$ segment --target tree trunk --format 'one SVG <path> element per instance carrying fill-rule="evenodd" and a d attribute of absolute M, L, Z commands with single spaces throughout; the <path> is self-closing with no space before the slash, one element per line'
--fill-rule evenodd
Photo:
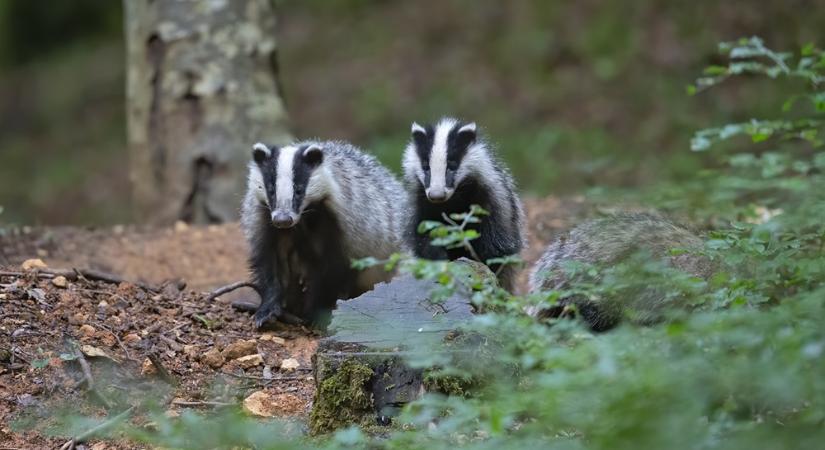
<path fill-rule="evenodd" d="M 292 139 L 287 128 L 287 117 L 279 90 L 275 29 L 275 12 L 270 0 L 124 0 L 128 58 L 127 93 L 128 138 L 130 150 L 130 173 L 137 222 L 168 223 L 178 220 L 201 223 L 230 221 L 237 218 L 245 183 L 245 169 L 253 143 L 282 144 Z"/>

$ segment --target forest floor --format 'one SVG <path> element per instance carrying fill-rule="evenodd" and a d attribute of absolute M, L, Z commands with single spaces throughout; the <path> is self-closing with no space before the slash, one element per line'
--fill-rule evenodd
<path fill-rule="evenodd" d="M 232 300 L 258 299 L 252 288 L 243 288 L 209 302 L 207 295 L 212 288 L 246 279 L 245 244 L 237 224 L 198 226 L 177 225 L 165 228 L 120 226 L 104 229 L 62 227 L 13 229 L 0 235 L 0 448 L 59 448 L 73 436 L 57 427 L 68 412 L 94 417 L 112 416 L 152 397 L 168 415 L 177 416 L 184 408 L 205 411 L 242 406 L 249 414 L 286 418 L 302 428 L 312 404 L 315 389 L 310 363 L 320 334 L 300 326 L 283 326 L 268 332 L 255 331 L 250 315 L 230 307 Z M 528 268 L 548 242 L 586 214 L 583 200 L 550 198 L 526 200 L 530 245 L 523 255 Z M 49 269 L 91 269 L 108 273 L 129 281 L 117 283 L 70 276 L 68 280 L 46 274 Z M 95 450 L 146 448 L 127 439 L 102 441 L 90 440 L 85 445 Z M 35 257 L 49 266 L 41 271 L 23 270 L 20 264 Z M 135 426 L 151 426 L 151 419 L 136 410 L 130 421 Z M 80 436 L 93 425 L 79 424 L 70 434 Z M 520 289 L 526 288 L 526 269 L 520 277 Z"/>

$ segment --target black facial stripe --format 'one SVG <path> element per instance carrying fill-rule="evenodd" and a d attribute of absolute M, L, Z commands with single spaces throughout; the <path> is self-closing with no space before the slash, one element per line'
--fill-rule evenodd
<path fill-rule="evenodd" d="M 453 170 L 449 168 L 447 168 L 445 176 L 445 183 L 446 187 L 450 188 L 454 188 L 455 180 L 455 170 Z"/>
<path fill-rule="evenodd" d="M 275 206 L 275 189 L 277 176 L 278 156 L 280 152 L 280 148 L 273 146 L 268 146 L 272 154 L 268 158 L 258 165 L 262 175 L 266 196 L 271 206 Z"/>
<path fill-rule="evenodd" d="M 416 149 L 418 155 L 423 167 L 429 167 L 429 161 L 434 141 L 435 132 L 432 125 L 427 125 L 425 128 L 425 133 L 413 133 L 413 139 Z"/>
<path fill-rule="evenodd" d="M 469 147 L 475 140 L 475 133 L 458 133 L 458 130 L 465 125 L 465 123 L 457 122 L 450 131 L 447 137 L 447 157 L 448 179 L 451 169 L 455 172 L 466 154 Z M 452 184 L 448 180 L 448 185 Z"/>
<path fill-rule="evenodd" d="M 301 147 L 295 152 L 293 164 L 293 211 L 297 213 L 299 212 L 305 196 L 310 176 L 315 168 L 311 165 L 307 164 L 303 157 L 303 153 L 309 146 L 306 145 Z"/>

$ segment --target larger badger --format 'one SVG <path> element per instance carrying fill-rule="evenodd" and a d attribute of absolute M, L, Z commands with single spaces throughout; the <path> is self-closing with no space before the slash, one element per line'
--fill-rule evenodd
<path fill-rule="evenodd" d="M 656 213 L 648 212 L 621 212 L 584 222 L 550 244 L 535 265 L 530 276 L 530 291 L 535 294 L 548 291 L 569 289 L 577 283 L 598 283 L 600 278 L 593 278 L 588 270 L 578 274 L 571 273 L 566 266 L 579 263 L 605 268 L 621 263 L 640 251 L 645 258 L 658 259 L 668 266 L 697 277 L 707 279 L 715 269 L 711 261 L 697 253 L 703 246 L 703 240 L 692 231 Z M 634 286 L 629 290 L 624 290 L 620 295 L 612 295 L 602 298 L 585 298 L 579 295 L 572 295 L 560 299 L 556 306 L 545 310 L 531 312 L 541 317 L 556 317 L 567 315 L 568 305 L 575 305 L 578 314 L 593 331 L 605 331 L 615 326 L 627 315 L 642 324 L 657 322 L 668 305 L 668 301 L 660 288 L 654 285 Z M 688 252 L 672 254 L 670 250 L 677 248 Z"/>
<path fill-rule="evenodd" d="M 404 236 L 416 257 L 437 260 L 452 260 L 472 256 L 463 248 L 447 249 L 430 245 L 430 238 L 417 232 L 418 224 L 424 220 L 442 221 L 445 214 L 468 212 L 472 204 L 478 204 L 490 213 L 473 226 L 481 236 L 472 242 L 473 249 L 485 264 L 489 259 L 519 254 L 525 245 L 523 208 L 510 173 L 494 154 L 489 144 L 478 136 L 475 123 L 462 122 L 452 118 L 443 118 L 437 124 L 424 126 L 413 123 L 411 140 L 404 152 L 403 163 L 404 178 L 410 198 L 411 213 Z M 499 272 L 499 284 L 507 290 L 513 291 L 516 268 L 511 265 L 501 267 L 492 263 L 491 270 Z"/>
<path fill-rule="evenodd" d="M 272 319 L 296 318 L 321 323 L 337 300 L 356 296 L 372 288 L 375 283 L 390 277 L 381 267 L 359 272 L 351 268 L 351 259 L 368 257 L 385 258 L 403 249 L 401 234 L 406 200 L 402 185 L 390 172 L 375 159 L 348 143 L 308 141 L 277 148 L 259 143 L 253 147 L 253 160 L 249 163 L 248 188 L 243 202 L 241 223 L 249 245 L 249 263 L 253 280 L 261 296 L 261 303 L 253 318 L 259 329 Z"/>

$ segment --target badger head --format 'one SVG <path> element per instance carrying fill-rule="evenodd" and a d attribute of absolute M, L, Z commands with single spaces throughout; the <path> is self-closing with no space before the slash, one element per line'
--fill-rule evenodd
<path fill-rule="evenodd" d="M 476 151 L 476 123 L 464 123 L 454 119 L 443 119 L 435 125 L 422 126 L 416 123 L 412 124 L 412 139 L 405 152 L 403 165 L 406 179 L 420 182 L 429 201 L 439 203 L 448 201 L 455 191 L 468 176 L 472 169 L 465 161 L 472 152 Z"/>
<path fill-rule="evenodd" d="M 279 228 L 291 228 L 299 222 L 301 215 L 308 204 L 317 199 L 318 193 L 319 172 L 324 160 L 324 155 L 322 147 L 316 144 L 269 147 L 261 143 L 253 145 L 253 160 L 250 164 L 250 185 L 259 201 L 269 209 L 272 224 Z"/>

